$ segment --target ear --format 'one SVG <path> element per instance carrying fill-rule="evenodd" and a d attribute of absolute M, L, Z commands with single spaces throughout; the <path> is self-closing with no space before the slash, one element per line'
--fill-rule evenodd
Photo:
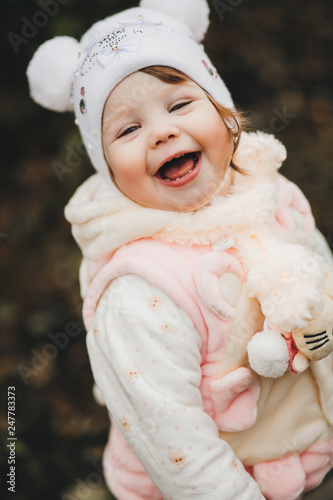
<path fill-rule="evenodd" d="M 209 7 L 206 0 L 141 0 L 140 7 L 162 12 L 181 21 L 190 28 L 196 41 L 200 42 L 203 40 L 209 25 Z"/>
<path fill-rule="evenodd" d="M 78 58 L 79 52 L 79 44 L 73 37 L 56 37 L 42 44 L 35 53 L 28 66 L 27 73 L 31 96 L 37 103 L 46 108 L 51 110 L 60 112 L 67 111 L 73 111 L 73 105 L 70 100 L 70 88 L 75 64 Z"/>

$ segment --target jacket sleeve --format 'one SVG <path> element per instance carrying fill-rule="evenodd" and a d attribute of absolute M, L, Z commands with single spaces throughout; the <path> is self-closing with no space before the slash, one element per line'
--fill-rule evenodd
<path fill-rule="evenodd" d="M 216 424 L 203 409 L 200 388 L 201 378 L 200 357 L 201 339 L 189 317 L 162 292 L 138 276 L 125 276 L 113 281 L 102 297 L 87 337 L 87 344 L 94 377 L 107 407 L 130 446 L 137 456 L 153 482 L 165 499 L 235 500 L 255 500 L 264 499 L 257 484 L 246 471 L 228 444 L 219 438 Z"/>

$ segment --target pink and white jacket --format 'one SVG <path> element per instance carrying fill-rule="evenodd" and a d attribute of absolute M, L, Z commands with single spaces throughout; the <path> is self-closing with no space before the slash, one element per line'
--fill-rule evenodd
<path fill-rule="evenodd" d="M 320 235 L 315 228 L 308 203 L 296 186 L 276 173 L 285 155 L 284 147 L 272 137 L 264 134 L 244 134 L 236 162 L 251 174 L 247 179 L 236 174 L 231 194 L 192 214 L 162 212 L 141 207 L 119 195 L 111 197 L 99 176 L 94 176 L 79 189 L 66 208 L 66 216 L 73 224 L 73 232 L 84 253 L 81 277 L 88 348 L 95 380 L 114 422 L 104 457 L 106 479 L 119 500 L 166 498 L 235 499 L 254 500 L 263 496 L 273 500 L 295 500 L 304 490 L 316 487 L 333 464 L 333 355 L 311 363 L 308 369 L 297 375 L 289 371 L 274 380 L 255 374 L 248 363 L 247 346 L 254 334 L 263 329 L 265 319 L 283 331 L 302 330 L 322 316 L 321 291 L 331 293 L 332 260 Z"/>

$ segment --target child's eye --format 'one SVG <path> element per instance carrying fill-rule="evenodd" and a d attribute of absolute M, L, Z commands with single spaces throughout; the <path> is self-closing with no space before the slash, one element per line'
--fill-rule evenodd
<path fill-rule="evenodd" d="M 170 113 L 177 110 L 182 108 L 189 104 L 190 104 L 191 101 L 184 101 L 186 102 L 181 102 L 175 105 L 170 109 Z"/>
<path fill-rule="evenodd" d="M 122 137 L 129 134 L 133 132 L 139 128 L 139 126 L 131 126 L 121 132 L 118 136 L 118 138 Z"/>

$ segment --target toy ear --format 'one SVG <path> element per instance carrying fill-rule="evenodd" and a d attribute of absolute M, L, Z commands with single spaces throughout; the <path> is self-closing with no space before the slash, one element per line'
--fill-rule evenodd
<path fill-rule="evenodd" d="M 181 21 L 190 28 L 196 41 L 200 42 L 203 40 L 209 25 L 209 7 L 206 0 L 140 0 L 140 7 L 162 12 Z"/>
<path fill-rule="evenodd" d="M 71 79 L 78 56 L 79 50 L 79 43 L 72 37 L 56 37 L 42 44 L 35 53 L 28 66 L 27 73 L 31 96 L 37 103 L 46 108 L 51 110 L 60 112 L 67 111 L 73 111 L 73 105 L 70 101 L 70 87 Z"/>

